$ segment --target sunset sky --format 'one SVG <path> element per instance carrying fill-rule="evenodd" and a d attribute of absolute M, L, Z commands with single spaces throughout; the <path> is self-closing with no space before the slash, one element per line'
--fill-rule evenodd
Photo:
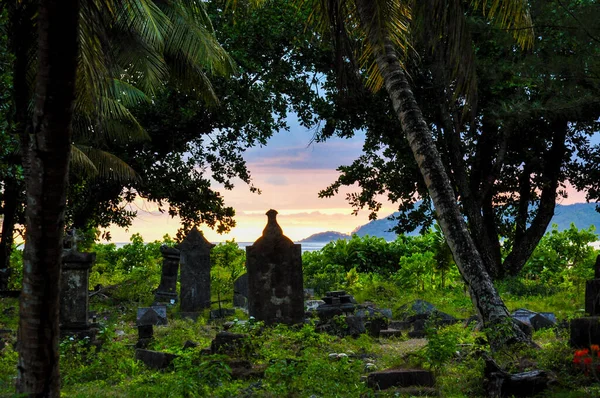
<path fill-rule="evenodd" d="M 245 157 L 255 185 L 261 189 L 262 195 L 251 193 L 247 185 L 239 181 L 231 192 L 217 187 L 224 197 L 226 204 L 235 208 L 237 225 L 228 235 L 220 235 L 208 228 L 202 228 L 208 240 L 216 242 L 234 238 L 239 242 L 253 242 L 260 236 L 267 220 L 265 213 L 272 208 L 279 212 L 278 220 L 285 234 L 293 240 L 300 240 L 314 233 L 326 231 L 350 232 L 357 227 L 368 222 L 368 211 L 361 211 L 358 216 L 351 215 L 352 210 L 345 198 L 345 193 L 353 190 L 349 189 L 332 198 L 319 200 L 317 193 L 335 180 L 339 174 L 335 169 L 341 165 L 348 165 L 360 155 L 364 138 L 362 134 L 350 139 L 333 139 L 328 142 L 309 144 L 314 133 L 294 123 L 289 131 L 283 131 L 273 136 L 266 146 L 251 148 L 246 152 Z M 133 233 L 140 233 L 146 242 L 160 239 L 167 233 L 174 236 L 179 226 L 179 221 L 157 211 L 156 206 L 150 203 L 136 202 L 133 208 L 138 211 L 138 216 L 130 229 L 111 228 L 112 242 L 127 242 Z M 584 201 L 584 194 L 574 192 L 560 204 L 567 204 Z M 390 203 L 385 203 L 378 217 L 384 217 L 394 212 L 396 208 Z"/>
<path fill-rule="evenodd" d="M 329 231 L 350 232 L 358 226 L 368 222 L 368 211 L 363 211 L 357 216 L 351 215 L 352 209 L 346 201 L 344 192 L 331 199 L 319 199 L 317 193 L 335 180 L 339 174 L 336 170 L 337 166 L 349 164 L 360 155 L 364 138 L 362 134 L 352 139 L 333 139 L 325 143 L 310 144 L 314 131 L 306 129 L 294 123 L 289 130 L 273 135 L 266 146 L 249 149 L 244 156 L 256 186 L 263 192 L 259 195 L 250 192 L 247 185 L 239 180 L 232 192 L 215 185 L 224 197 L 227 205 L 235 208 L 237 225 L 228 235 L 220 235 L 208 228 L 202 228 L 208 240 L 215 242 L 235 238 L 237 242 L 254 241 L 261 235 L 267 219 L 264 213 L 272 208 L 279 212 L 278 220 L 286 235 L 293 240 L 299 240 L 318 232 Z M 132 208 L 138 211 L 138 216 L 130 229 L 111 228 L 112 242 L 127 242 L 132 233 L 140 233 L 146 242 L 161 238 L 167 232 L 173 237 L 179 227 L 179 221 L 157 211 L 156 206 L 151 203 L 137 202 Z M 380 214 L 385 217 L 394 211 L 392 204 L 386 204 Z"/>

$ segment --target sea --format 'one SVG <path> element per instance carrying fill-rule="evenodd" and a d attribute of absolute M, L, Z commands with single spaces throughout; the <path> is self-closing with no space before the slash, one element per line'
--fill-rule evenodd
<path fill-rule="evenodd" d="M 302 245 L 302 252 L 308 252 L 317 251 L 323 248 L 328 242 L 295 242 Z M 246 246 L 250 246 L 255 242 L 236 242 L 241 249 L 245 249 Z M 127 244 L 131 242 L 114 242 L 117 248 L 120 248 Z M 211 242 L 215 244 L 223 243 L 225 242 Z"/>

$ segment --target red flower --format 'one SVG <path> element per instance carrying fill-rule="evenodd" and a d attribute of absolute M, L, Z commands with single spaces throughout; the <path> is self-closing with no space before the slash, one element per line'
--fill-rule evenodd
<path fill-rule="evenodd" d="M 573 360 L 573 363 L 576 364 L 580 364 L 581 362 L 580 358 L 579 357 L 575 357 Z"/>
<path fill-rule="evenodd" d="M 581 349 L 583 350 L 578 350 L 575 352 L 575 356 L 578 357 L 582 357 L 589 354 L 589 350 L 587 349 Z"/>
<path fill-rule="evenodd" d="M 596 344 L 592 345 L 591 344 L 590 349 L 593 351 L 591 352 L 596 352 L 600 351 L 600 346 Z"/>
<path fill-rule="evenodd" d="M 588 357 L 584 358 L 584 363 L 587 367 L 588 366 L 592 363 L 592 359 L 591 357 Z"/>

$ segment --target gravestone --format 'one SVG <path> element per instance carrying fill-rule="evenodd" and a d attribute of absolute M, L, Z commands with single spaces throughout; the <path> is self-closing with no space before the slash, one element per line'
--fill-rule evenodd
<path fill-rule="evenodd" d="M 330 319 L 336 316 L 353 314 L 356 307 L 356 302 L 353 296 L 349 295 L 344 291 L 330 291 L 325 293 L 325 296 L 321 298 L 324 303 L 318 306 L 316 310 L 319 317 L 322 320 Z"/>
<path fill-rule="evenodd" d="M 595 279 L 586 281 L 585 296 L 585 311 L 588 316 L 596 316 L 600 315 L 600 256 L 598 256 L 596 260 L 595 267 Z"/>
<path fill-rule="evenodd" d="M 200 231 L 195 226 L 178 247 L 180 251 L 181 276 L 180 297 L 180 308 L 182 313 L 196 313 L 206 308 L 210 308 L 211 302 L 210 279 L 210 251 L 215 245 L 208 242 Z"/>
<path fill-rule="evenodd" d="M 259 320 L 269 324 L 277 323 L 294 324 L 304 323 L 304 299 L 301 248 L 301 244 L 294 244 L 283 232 L 276 220 L 277 211 L 271 209 L 266 213 L 268 221 L 262 235 L 253 245 L 246 248 L 247 257 L 246 262 L 249 289 L 248 304 L 249 314 Z"/>
<path fill-rule="evenodd" d="M 572 347 L 587 348 L 593 344 L 600 344 L 600 256 L 598 256 L 595 265 L 595 279 L 587 281 L 585 295 L 585 311 L 587 316 L 571 320 L 570 325 L 570 343 Z"/>
<path fill-rule="evenodd" d="M 138 328 L 138 342 L 136 345 L 137 348 L 144 348 L 148 346 L 153 337 L 153 327 L 155 326 L 168 324 L 166 310 L 166 306 L 153 306 L 151 307 L 142 307 L 138 308 L 136 320 L 136 324 Z"/>
<path fill-rule="evenodd" d="M 161 244 L 160 251 L 163 257 L 162 271 L 160 284 L 155 293 L 155 300 L 157 303 L 164 302 L 174 304 L 177 300 L 177 295 L 176 288 L 180 259 L 180 252 L 178 249 Z"/>
<path fill-rule="evenodd" d="M 246 273 L 238 277 L 234 282 L 234 288 L 233 305 L 236 307 L 247 308 L 248 304 L 249 287 L 248 284 L 248 274 Z"/>
<path fill-rule="evenodd" d="M 94 338 L 96 331 L 89 322 L 89 271 L 93 265 L 96 255 L 95 253 L 81 253 L 76 251 L 76 246 L 71 242 L 69 242 L 69 249 L 63 251 L 62 262 L 60 303 L 60 310 L 59 314 L 61 335 L 74 335 L 81 338 L 86 337 Z"/>

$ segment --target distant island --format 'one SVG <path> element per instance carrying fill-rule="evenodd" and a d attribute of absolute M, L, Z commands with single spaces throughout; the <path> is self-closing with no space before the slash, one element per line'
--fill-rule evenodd
<path fill-rule="evenodd" d="M 328 242 L 340 239 L 349 239 L 352 237 L 348 234 L 342 233 L 334 231 L 323 232 L 314 234 L 306 238 L 299 241 L 300 242 Z"/>
<path fill-rule="evenodd" d="M 559 231 L 561 231 L 569 228 L 572 222 L 577 228 L 582 229 L 592 226 L 596 227 L 596 233 L 600 233 L 600 214 L 596 210 L 596 203 L 578 203 L 569 205 L 557 205 L 555 209 L 555 213 L 548 227 L 547 231 L 552 230 L 552 225 L 556 224 Z M 366 235 L 380 237 L 388 241 L 392 241 L 396 239 L 396 234 L 390 231 L 395 225 L 397 221 L 387 218 L 399 214 L 394 213 L 386 217 L 377 220 L 373 220 L 366 224 L 358 227 L 350 234 L 330 231 L 314 234 L 300 241 L 301 242 L 328 242 L 340 239 L 350 239 L 351 235 L 355 234 L 361 237 Z M 418 229 L 407 234 L 408 235 L 418 235 Z"/>

